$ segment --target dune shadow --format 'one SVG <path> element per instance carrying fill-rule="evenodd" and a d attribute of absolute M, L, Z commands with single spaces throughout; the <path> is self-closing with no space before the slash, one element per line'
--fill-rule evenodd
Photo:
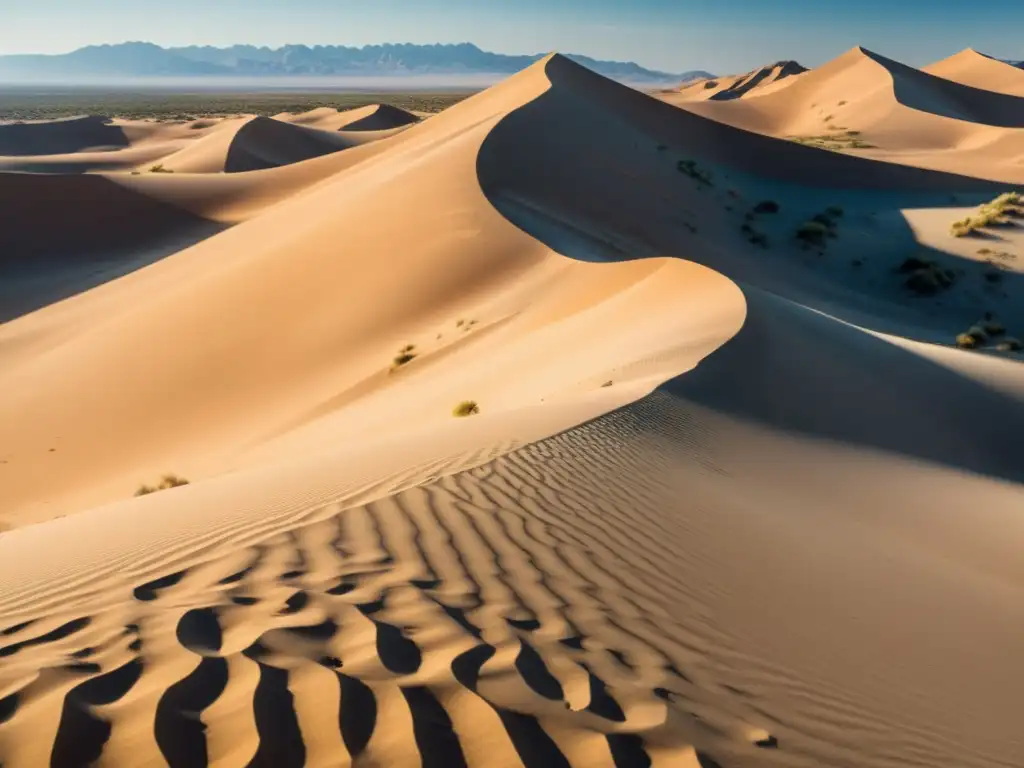
<path fill-rule="evenodd" d="M 660 389 L 669 394 L 737 418 L 760 423 L 779 430 L 895 454 L 1018 483 L 1024 482 L 1024 410 L 1018 400 L 903 348 L 814 311 L 765 292 L 747 289 L 748 319 L 738 334 L 693 370 L 664 384 Z"/>
<path fill-rule="evenodd" d="M 1024 128 L 1024 99 L 1016 96 L 980 89 L 933 75 L 879 55 L 870 51 L 864 50 L 865 55 L 886 69 L 892 77 L 895 98 L 902 105 L 918 111 L 952 119 L 1005 128 Z"/>
<path fill-rule="evenodd" d="M 224 226 L 98 175 L 58 176 L 0 173 L 0 207 L 4 212 L 4 226 L 0 228 L 0 322 L 5 322 L 135 271 L 223 230 Z"/>
<path fill-rule="evenodd" d="M 225 173 L 234 173 L 261 170 L 299 162 L 346 149 L 357 144 L 341 134 L 259 116 L 242 125 L 232 139 L 225 158 L 224 169 Z"/>
<path fill-rule="evenodd" d="M 106 149 L 113 150 L 129 147 L 129 141 L 123 129 L 107 117 L 90 115 L 75 118 L 37 122 L 18 122 L 0 125 L 0 155 L 11 156 L 32 156 L 66 154 L 84 151 Z"/>

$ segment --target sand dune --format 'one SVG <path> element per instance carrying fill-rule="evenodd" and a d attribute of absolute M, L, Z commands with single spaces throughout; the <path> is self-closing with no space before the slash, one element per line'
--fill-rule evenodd
<path fill-rule="evenodd" d="M 219 126 L 216 131 L 176 153 L 164 157 L 160 163 L 168 170 L 185 173 L 233 173 L 265 169 L 295 163 L 353 147 L 393 135 L 393 132 L 344 132 L 284 122 L 273 118 L 253 117 L 244 118 Z"/>
<path fill-rule="evenodd" d="M 669 103 L 692 100 L 727 100 L 757 96 L 792 84 L 795 80 L 791 79 L 808 70 L 796 61 L 779 61 L 740 75 L 699 80 L 682 87 L 677 94 L 664 97 Z"/>
<path fill-rule="evenodd" d="M 285 113 L 274 116 L 277 120 L 324 130 L 339 131 L 385 131 L 404 127 L 417 122 L 418 118 L 411 113 L 390 105 L 375 104 L 351 110 L 337 110 L 327 107 L 320 108 L 297 114 Z"/>
<path fill-rule="evenodd" d="M 1024 97 L 1024 70 L 1018 68 L 969 48 L 952 56 L 924 67 L 923 71 L 936 76 L 978 89 L 997 92 L 1018 97 Z"/>
<path fill-rule="evenodd" d="M 948 222 L 1005 189 L 972 164 L 1013 147 L 1008 138 L 983 141 L 981 118 L 1014 117 L 1006 102 L 856 50 L 770 94 L 678 108 L 606 80 L 557 55 L 427 120 L 362 145 L 350 138 L 389 116 L 369 111 L 334 129 L 328 112 L 220 123 L 165 163 L 177 174 L 0 177 L 13 205 L 22 185 L 25 220 L 58 192 L 98 201 L 76 221 L 59 207 L 57 232 L 25 222 L 8 248 L 14 261 L 65 261 L 123 245 L 126 260 L 162 236 L 216 227 L 142 268 L 0 326 L 0 510 L 0 695 L 0 762 L 7 768 L 59 765 L 782 767 L 1015 766 L 1023 759 L 1017 711 L 1021 675 L 1024 387 L 1020 356 L 954 349 L 952 336 L 987 310 L 1024 334 L 1019 267 L 1010 257 L 993 283 L 975 240 L 952 238 Z M 922 168 L 890 149 L 899 163 L 820 150 L 764 135 L 806 124 L 809 103 L 841 92 L 880 133 L 918 113 L 932 132 L 966 130 L 947 171 Z M 957 269 L 957 284 L 937 297 L 909 295 L 897 267 L 921 249 Z M 792 233 L 824 205 L 841 206 L 835 239 L 809 250 Z M 172 471 L 192 484 L 133 499 L 135 488 Z M 983 241 L 1016 252 L 1024 239 L 1011 222 Z M 459 401 L 475 401 L 479 414 L 454 419 Z M 124 208 L 137 214 L 130 226 L 110 220 Z M 777 212 L 754 215 L 756 203 L 771 200 Z M 710 109 L 734 109 L 731 126 Z"/>

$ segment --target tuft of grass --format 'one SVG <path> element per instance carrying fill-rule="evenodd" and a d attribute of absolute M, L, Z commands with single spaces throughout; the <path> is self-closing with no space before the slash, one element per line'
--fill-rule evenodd
<path fill-rule="evenodd" d="M 752 209 L 753 213 L 760 214 L 772 214 L 777 213 L 780 209 L 778 202 L 771 200 L 763 200 L 756 204 Z"/>
<path fill-rule="evenodd" d="M 968 333 L 961 333 L 956 336 L 955 341 L 957 347 L 963 349 L 976 349 L 978 346 L 978 342 L 973 336 Z"/>
<path fill-rule="evenodd" d="M 174 474 L 167 474 L 162 477 L 160 481 L 156 486 L 142 485 L 135 491 L 134 496 L 138 497 L 151 494 L 160 491 L 182 486 L 190 484 L 188 480 Z"/>
<path fill-rule="evenodd" d="M 457 404 L 453 410 L 453 416 L 458 417 L 466 417 L 478 414 L 480 411 L 478 404 L 474 401 L 470 400 L 466 400 Z"/>

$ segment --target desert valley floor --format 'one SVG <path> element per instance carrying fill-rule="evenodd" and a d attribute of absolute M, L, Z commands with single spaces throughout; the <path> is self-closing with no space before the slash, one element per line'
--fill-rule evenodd
<path fill-rule="evenodd" d="M 1021 768 L 1024 756 L 1024 277 L 1024 71 L 969 49 L 919 71 L 859 47 L 811 71 L 785 64 L 652 96 L 606 80 L 557 54 L 431 117 L 387 106 L 166 122 L 89 117 L 0 123 L 0 767 L 38 766 L 571 768 Z"/>

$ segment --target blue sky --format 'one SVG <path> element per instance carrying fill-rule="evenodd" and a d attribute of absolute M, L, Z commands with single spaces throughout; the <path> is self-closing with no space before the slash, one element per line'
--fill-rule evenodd
<path fill-rule="evenodd" d="M 960 0 L 578 0 L 28 0 L 13 0 L 3 9 L 0 27 L 0 53 L 61 53 L 86 44 L 144 40 L 166 45 L 249 43 L 276 46 L 286 43 L 361 45 L 384 42 L 474 42 L 484 49 L 507 53 L 570 52 L 617 60 L 632 60 L 649 67 L 675 72 L 699 68 L 722 74 L 741 71 L 782 58 L 793 58 L 813 67 L 858 44 L 916 67 L 970 46 L 999 57 L 1024 59 L 1024 1 L 996 0 L 982 4 Z"/>

